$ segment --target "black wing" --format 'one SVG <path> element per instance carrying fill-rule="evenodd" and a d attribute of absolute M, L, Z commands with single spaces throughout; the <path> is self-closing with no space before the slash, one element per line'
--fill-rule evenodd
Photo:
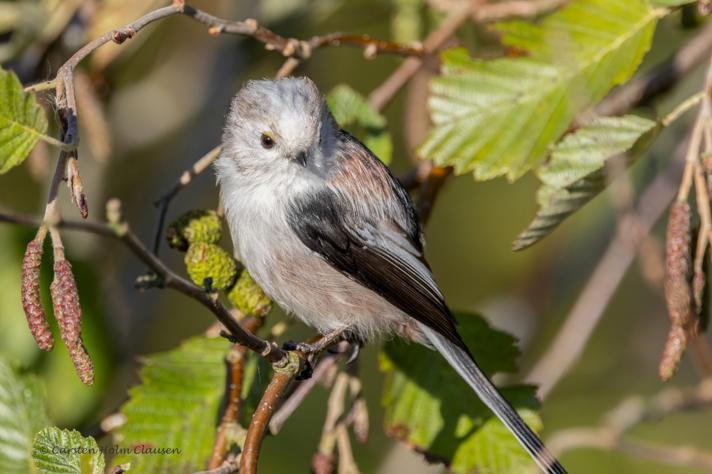
<path fill-rule="evenodd" d="M 290 225 L 305 245 L 346 276 L 375 292 L 402 311 L 441 334 L 454 343 L 467 350 L 456 329 L 456 322 L 445 303 L 419 250 L 411 245 L 412 238 L 395 222 L 383 221 L 376 223 L 368 222 L 364 215 L 355 220 L 354 210 L 338 205 L 339 197 L 329 187 L 320 191 L 294 200 L 290 215 Z"/>

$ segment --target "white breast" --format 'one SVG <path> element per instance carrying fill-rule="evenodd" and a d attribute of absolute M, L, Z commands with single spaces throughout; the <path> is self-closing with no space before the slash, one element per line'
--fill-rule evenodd
<path fill-rule="evenodd" d="M 410 332 L 411 319 L 377 294 L 340 273 L 302 243 L 291 229 L 286 216 L 288 205 L 286 194 L 292 196 L 317 183 L 309 183 L 306 177 L 285 173 L 279 177 L 271 176 L 269 183 L 259 179 L 236 176 L 220 176 L 223 202 L 237 256 L 246 267 L 254 279 L 276 303 L 322 333 L 348 328 L 364 339 L 391 332 Z M 290 190 L 276 193 L 275 189 Z"/>

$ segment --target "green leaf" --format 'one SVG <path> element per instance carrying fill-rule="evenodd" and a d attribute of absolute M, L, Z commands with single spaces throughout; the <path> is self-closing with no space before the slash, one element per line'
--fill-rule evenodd
<path fill-rule="evenodd" d="M 653 5 L 665 6 L 670 7 L 681 6 L 687 4 L 696 3 L 696 0 L 650 0 Z"/>
<path fill-rule="evenodd" d="M 0 68 L 0 175 L 23 162 L 32 150 L 38 141 L 45 133 L 47 129 L 47 120 L 43 110 L 38 104 L 33 94 L 25 92 L 17 76 L 12 72 Z"/>
<path fill-rule="evenodd" d="M 385 408 L 385 428 L 388 433 L 432 459 L 449 463 L 453 473 L 476 472 L 510 474 L 525 472 L 532 464 L 528 455 L 504 426 L 479 400 L 472 390 L 437 353 L 417 344 L 408 344 L 401 341 L 391 341 L 386 344 L 381 354 L 381 369 L 386 375 L 382 402 Z M 488 373 L 499 371 L 513 372 L 516 368 L 515 360 L 519 353 L 513 337 L 490 327 L 479 315 L 463 314 L 458 316 L 459 330 L 481 367 Z M 541 429 L 541 421 L 534 410 L 537 404 L 532 386 L 516 386 L 500 389 L 504 396 L 517 407 L 519 412 L 534 430 Z"/>
<path fill-rule="evenodd" d="M 135 453 L 130 455 L 122 454 L 115 459 L 114 465 L 129 461 L 136 472 L 156 474 L 188 473 L 203 470 L 211 452 L 218 423 L 221 415 L 220 406 L 224 393 L 226 371 L 224 358 L 229 348 L 228 342 L 221 338 L 196 337 L 187 341 L 175 350 L 146 357 L 140 373 L 141 384 L 129 390 L 130 399 L 121 409 L 128 421 L 115 433 L 119 448 L 132 450 L 137 446 L 146 446 L 154 449 L 172 450 L 161 453 Z M 242 405 L 243 416 L 249 416 L 254 409 L 250 405 L 254 400 L 254 392 L 262 390 L 269 377 L 268 369 L 257 368 L 257 358 L 251 356 L 246 368 L 243 397 L 247 397 L 247 403 Z"/>
<path fill-rule="evenodd" d="M 105 463 L 104 456 L 94 439 L 90 437 L 84 437 L 78 432 L 74 430 L 64 430 L 54 427 L 41 430 L 35 438 L 32 454 L 37 474 L 104 474 Z"/>
<path fill-rule="evenodd" d="M 488 179 L 504 175 L 513 181 L 542 162 L 548 153 L 550 145 L 564 133 L 577 113 L 602 99 L 612 87 L 625 81 L 632 76 L 650 45 L 655 26 L 664 9 L 653 9 L 644 0 L 575 0 L 566 7 L 548 16 L 540 23 L 512 22 L 500 24 L 496 27 L 504 34 L 502 42 L 516 49 L 528 52 L 528 57 L 488 60 L 470 59 L 463 48 L 443 52 L 442 75 L 432 80 L 429 106 L 434 127 L 418 152 L 439 165 L 453 166 L 457 174 L 473 171 L 476 179 Z"/>
<path fill-rule="evenodd" d="M 576 131 L 564 137 L 552 150 L 550 161 L 538 170 L 538 174 L 543 184 L 538 193 L 538 201 L 540 208 L 530 225 L 519 235 L 513 245 L 513 250 L 521 250 L 530 246 L 543 238 L 554 230 L 559 224 L 605 189 L 607 182 L 604 165 L 607 160 L 622 153 L 628 152 L 628 166 L 653 142 L 662 127 L 653 121 L 633 115 L 627 115 L 622 117 L 595 117 Z"/>
<path fill-rule="evenodd" d="M 327 98 L 328 105 L 337 123 L 343 128 L 349 131 L 360 140 L 382 161 L 386 164 L 390 163 L 392 156 L 392 143 L 390 135 L 386 126 L 387 124 L 385 117 L 372 108 L 366 98 L 345 84 L 341 84 L 332 89 Z"/>
<path fill-rule="evenodd" d="M 38 379 L 33 376 L 21 376 L 4 359 L 0 359 L 0 471 L 4 474 L 26 474 L 32 471 L 31 454 L 33 442 L 36 433 L 50 424 L 45 409 L 43 401 L 44 391 Z"/>

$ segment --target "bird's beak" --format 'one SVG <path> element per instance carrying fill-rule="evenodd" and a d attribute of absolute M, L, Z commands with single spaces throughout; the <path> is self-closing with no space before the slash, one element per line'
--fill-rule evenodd
<path fill-rule="evenodd" d="M 307 153 L 306 151 L 302 151 L 294 155 L 293 159 L 294 161 L 302 166 L 306 166 L 307 164 Z"/>

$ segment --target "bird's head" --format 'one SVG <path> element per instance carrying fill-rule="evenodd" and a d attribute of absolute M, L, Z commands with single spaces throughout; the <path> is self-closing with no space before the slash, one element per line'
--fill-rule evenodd
<path fill-rule="evenodd" d="M 312 81 L 305 77 L 250 81 L 238 92 L 233 101 L 226 122 L 223 138 L 223 149 L 218 169 L 218 173 L 255 173 L 260 174 L 284 171 L 295 171 L 322 161 L 315 159 L 326 154 L 335 134 L 336 127 L 322 95 Z"/>

